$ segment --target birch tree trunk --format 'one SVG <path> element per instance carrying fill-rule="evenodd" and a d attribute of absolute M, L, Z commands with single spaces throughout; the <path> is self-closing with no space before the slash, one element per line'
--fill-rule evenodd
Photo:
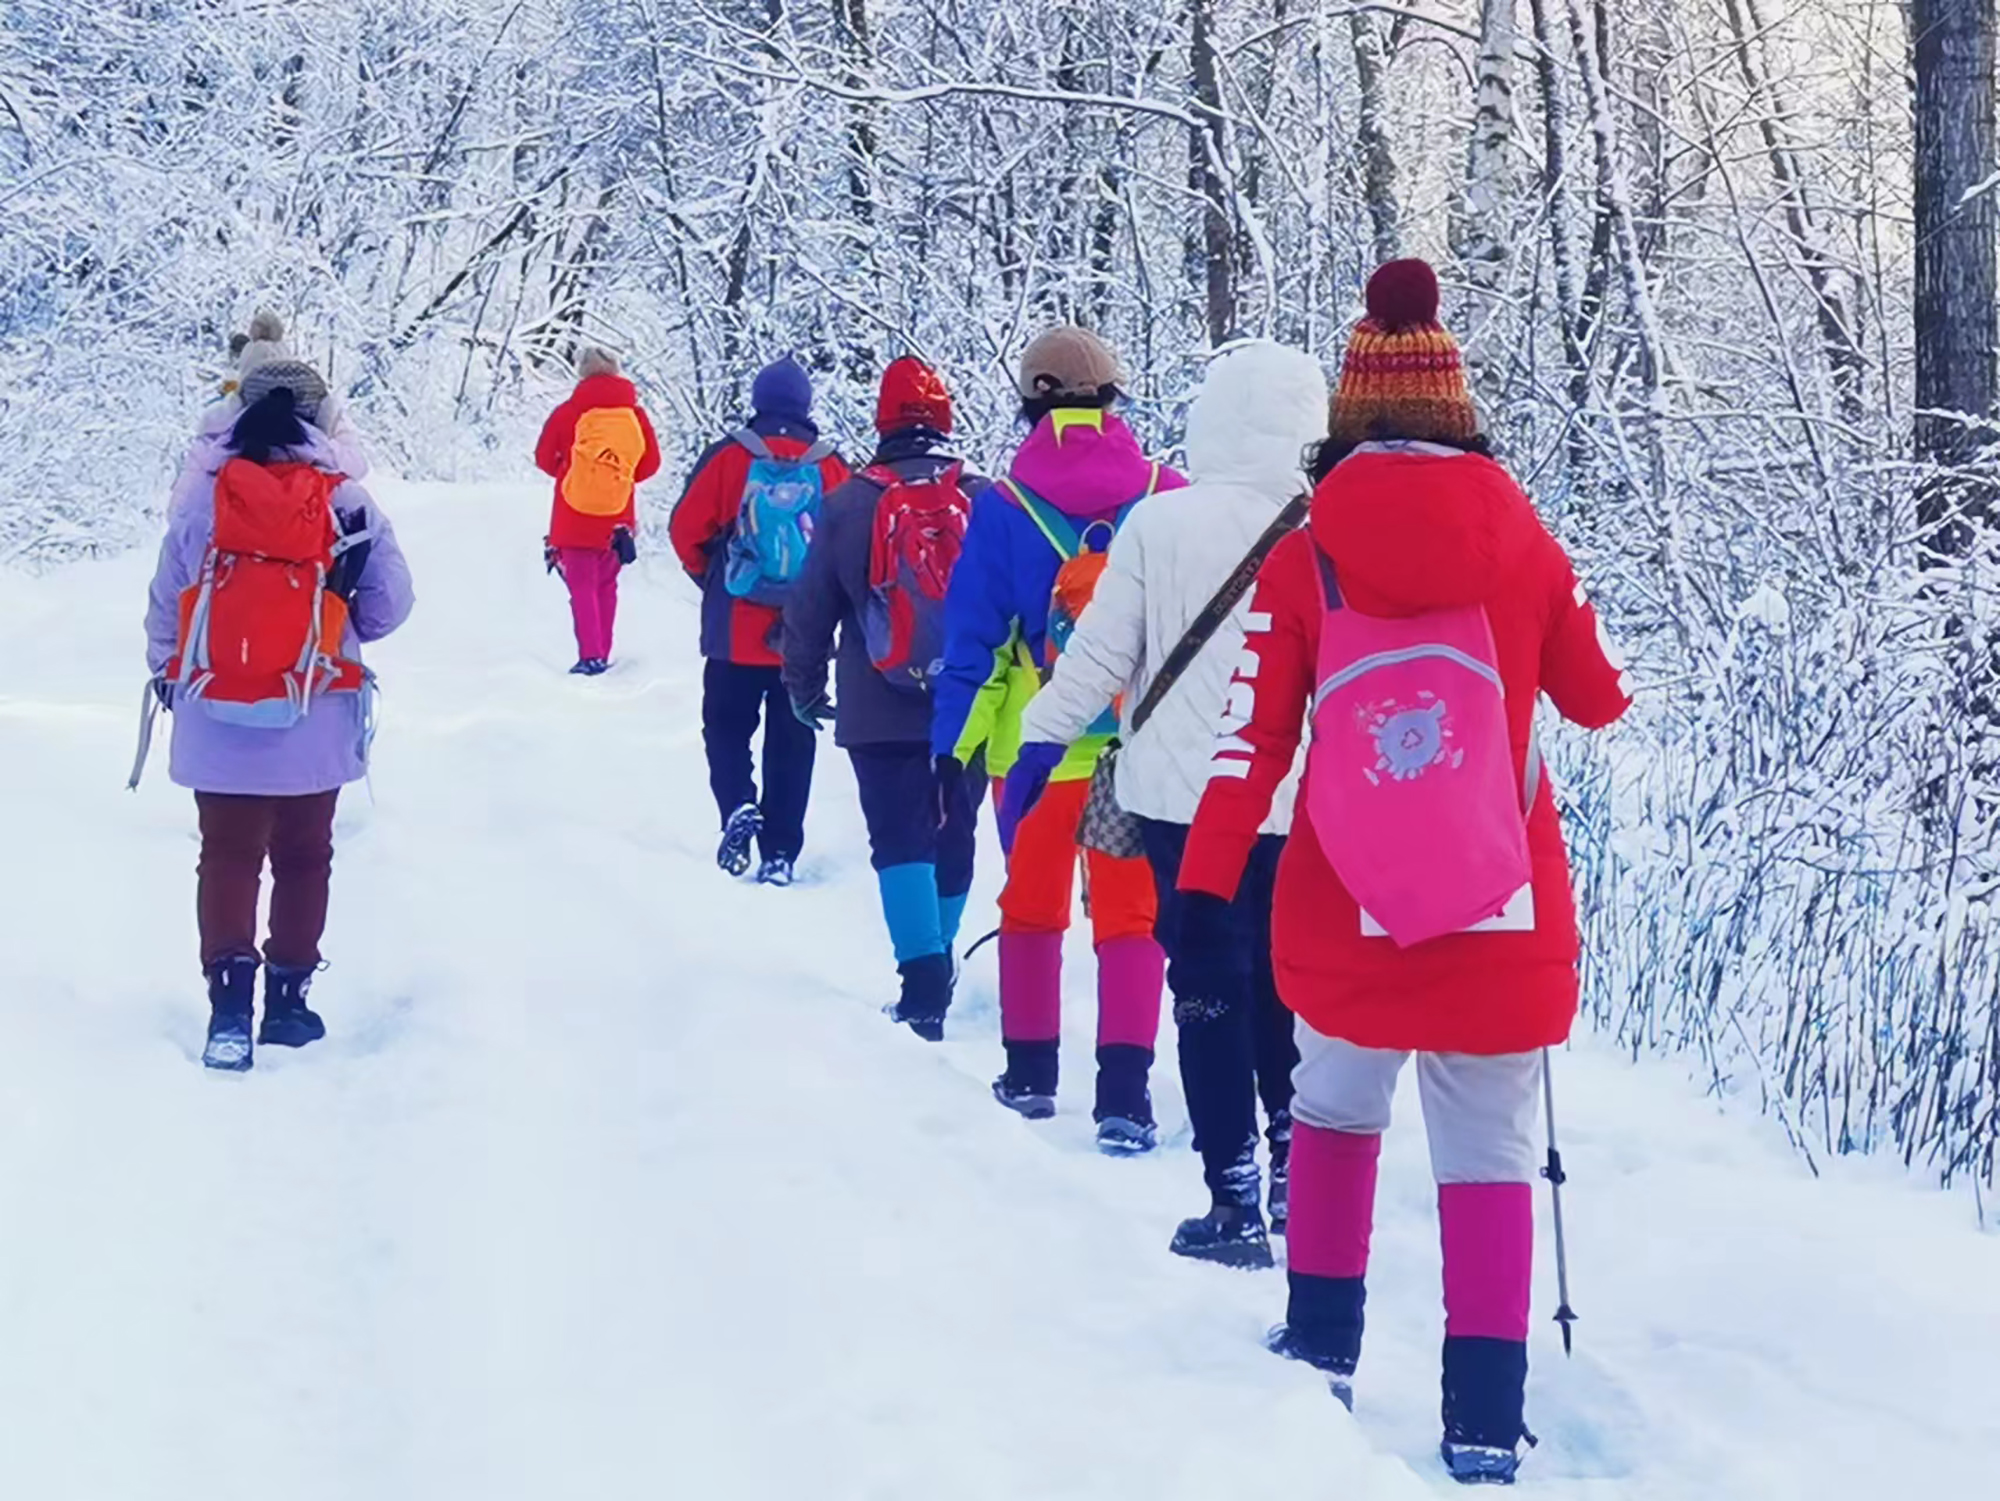
<path fill-rule="evenodd" d="M 1222 170 L 1225 149 L 1220 73 L 1215 34 L 1216 0 L 1189 0 L 1190 60 L 1198 124 L 1190 130 L 1190 185 L 1202 203 L 1201 255 L 1204 272 L 1205 319 L 1211 347 L 1218 346 L 1234 334 L 1236 319 L 1236 248 Z"/>
<path fill-rule="evenodd" d="M 1917 232 L 1915 303 L 1917 455 L 1942 469 L 1963 468 L 1991 437 L 1996 401 L 1996 170 L 1995 114 L 1996 0 L 1910 0 L 1915 79 L 1915 193 Z M 1918 501 L 1931 561 L 1963 554 L 1973 541 L 1972 515 L 1987 508 L 1968 475 L 1941 474 L 1925 484 Z"/>
<path fill-rule="evenodd" d="M 1474 389 L 1488 405 L 1496 401 L 1507 368 L 1503 353 L 1493 346 L 1500 332 L 1497 322 L 1510 259 L 1508 212 L 1510 155 L 1515 125 L 1514 70 L 1517 0 L 1482 0 L 1475 119 L 1470 141 L 1460 252 L 1469 286 L 1466 351 Z"/>
<path fill-rule="evenodd" d="M 1348 16 L 1360 94 L 1359 146 L 1363 172 L 1363 193 L 1372 225 L 1374 258 L 1378 264 L 1398 258 L 1401 252 L 1397 166 L 1389 134 L 1387 94 L 1388 54 L 1372 13 L 1356 8 Z"/>

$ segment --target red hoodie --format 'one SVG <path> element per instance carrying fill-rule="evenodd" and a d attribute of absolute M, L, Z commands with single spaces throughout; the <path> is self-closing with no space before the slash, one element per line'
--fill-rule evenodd
<path fill-rule="evenodd" d="M 557 480 L 548 540 L 558 548 L 607 549 L 617 526 L 635 527 L 636 498 L 618 515 L 587 515 L 574 510 L 563 500 L 563 484 L 579 418 L 588 411 L 605 408 L 629 408 L 635 414 L 645 439 L 645 452 L 634 473 L 634 485 L 656 474 L 662 461 L 657 438 L 631 381 L 620 376 L 597 373 L 580 381 L 573 394 L 552 413 L 545 425 L 536 448 L 537 467 Z"/>
<path fill-rule="evenodd" d="M 1494 632 L 1518 777 L 1525 778 L 1535 707 L 1544 692 L 1566 718 L 1592 729 L 1610 724 L 1630 707 L 1628 693 L 1567 557 L 1504 469 L 1487 458 L 1426 449 L 1363 450 L 1339 465 L 1315 494 L 1309 527 L 1278 546 L 1259 580 L 1247 648 L 1256 658 L 1237 674 L 1230 703 L 1250 706 L 1250 722 L 1217 749 L 1216 768 L 1193 826 L 1180 876 L 1180 888 L 1232 898 L 1276 788 L 1294 763 L 1315 684 L 1322 606 L 1314 547 L 1332 559 L 1347 605 L 1369 615 L 1399 617 L 1474 603 L 1484 604 Z M 1402 950 L 1385 938 L 1363 937 L 1358 905 L 1333 872 L 1303 811 L 1281 862 L 1273 909 L 1274 962 L 1280 993 L 1290 1008 L 1317 1031 L 1364 1047 L 1491 1054 L 1525 1052 L 1566 1039 L 1577 1008 L 1579 939 L 1565 846 L 1546 776 L 1528 818 L 1535 914 L 1534 931 L 1458 934 Z"/>

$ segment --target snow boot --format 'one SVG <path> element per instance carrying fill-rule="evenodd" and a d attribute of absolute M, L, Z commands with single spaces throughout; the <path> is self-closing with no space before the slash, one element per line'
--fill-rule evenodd
<path fill-rule="evenodd" d="M 314 971 L 310 969 L 290 969 L 268 964 L 265 971 L 265 1010 L 256 1041 L 261 1045 L 302 1047 L 325 1037 L 324 1020 L 306 1004 Z"/>
<path fill-rule="evenodd" d="M 608 663 L 596 658 L 582 658 L 569 670 L 569 674 L 589 677 L 599 675 L 608 668 Z"/>
<path fill-rule="evenodd" d="M 796 882 L 795 862 L 788 856 L 773 856 L 763 859 L 754 878 L 758 884 L 777 887 L 788 887 Z"/>
<path fill-rule="evenodd" d="M 1218 1202 L 1206 1215 L 1181 1222 L 1168 1249 L 1175 1255 L 1238 1269 L 1263 1270 L 1275 1265 L 1263 1219 L 1255 1204 L 1246 1205 Z"/>
<path fill-rule="evenodd" d="M 744 803 L 726 819 L 717 857 L 717 865 L 730 876 L 741 877 L 751 869 L 753 845 L 762 826 L 761 810 L 753 803 Z"/>
<path fill-rule="evenodd" d="M 205 969 L 211 1010 L 202 1062 L 208 1068 L 227 1071 L 248 1071 L 253 1065 L 252 1029 L 255 983 L 259 965 L 255 956 L 234 956 L 217 962 Z"/>
<path fill-rule="evenodd" d="M 1288 1224 L 1289 1159 L 1292 1135 L 1292 1124 L 1289 1113 L 1272 1118 L 1267 1133 L 1270 1155 L 1270 1176 L 1268 1200 L 1268 1214 L 1270 1234 L 1280 1236 L 1286 1235 Z"/>
<path fill-rule="evenodd" d="M 1280 1324 L 1270 1329 L 1265 1340 L 1265 1347 L 1270 1353 L 1311 1366 L 1326 1378 L 1331 1394 L 1351 1412 L 1354 1406 L 1354 1385 L 1355 1363 L 1330 1356 L 1316 1349 L 1290 1324 Z"/>
<path fill-rule="evenodd" d="M 1008 1075 L 1004 1074 L 993 1082 L 992 1093 L 1000 1104 L 1029 1120 L 1042 1120 L 1052 1118 L 1056 1112 L 1056 1102 L 1053 1093 L 1043 1093 L 1028 1086 L 1011 1081 Z"/>
<path fill-rule="evenodd" d="M 898 966 L 902 984 L 900 999 L 888 1008 L 886 1013 L 892 1020 L 908 1026 L 917 1035 L 927 1041 L 938 1042 L 943 1039 L 943 1020 L 951 1002 L 955 978 L 955 967 L 950 955 L 940 953 L 911 959 Z"/>
<path fill-rule="evenodd" d="M 1153 1122 L 1114 1116 L 1097 1121 L 1096 1139 L 1099 1150 L 1107 1156 L 1120 1157 L 1136 1157 L 1152 1152 L 1157 1146 L 1157 1126 Z"/>
<path fill-rule="evenodd" d="M 1031 1120 L 1046 1119 L 1055 1116 L 1059 1063 L 1059 1041 L 1053 1038 L 1044 1041 L 1003 1041 L 1008 1065 L 993 1087 L 994 1098 L 1002 1105 Z"/>
<path fill-rule="evenodd" d="M 1444 1434 L 1439 1452 L 1453 1478 L 1464 1484 L 1512 1484 L 1519 1469 L 1522 1444 L 1532 1447 L 1536 1441 L 1523 1420 L 1528 1348 L 1525 1341 L 1449 1334 L 1444 1342 L 1442 1369 L 1442 1414 Z"/>
<path fill-rule="evenodd" d="M 1521 1456 L 1517 1450 L 1491 1446 L 1454 1444 L 1447 1440 L 1440 1445 L 1440 1454 L 1452 1479 L 1463 1485 L 1497 1485 L 1510 1486 L 1514 1484 L 1521 1464 Z"/>
<path fill-rule="evenodd" d="M 1126 1044 L 1104 1044 L 1097 1049 L 1098 1074 L 1094 1119 L 1098 1125 L 1097 1140 L 1100 1151 L 1112 1156 L 1135 1156 L 1151 1152 L 1157 1145 L 1157 1130 L 1148 1087 L 1148 1077 L 1153 1057 L 1152 1049 Z"/>

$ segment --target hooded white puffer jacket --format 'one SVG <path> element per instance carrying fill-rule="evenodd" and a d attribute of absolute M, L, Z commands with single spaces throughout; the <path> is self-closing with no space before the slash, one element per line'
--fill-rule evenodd
<path fill-rule="evenodd" d="M 1067 744 L 1082 735 L 1111 699 L 1123 692 L 1127 720 L 1117 770 L 1118 801 L 1131 813 L 1166 822 L 1191 824 L 1209 778 L 1213 739 L 1243 642 L 1248 596 L 1163 700 L 1141 732 L 1132 733 L 1128 717 L 1185 631 L 1287 502 L 1308 488 L 1303 466 L 1306 447 L 1327 433 L 1328 387 L 1318 361 L 1302 352 L 1262 341 L 1236 346 L 1213 361 L 1189 414 L 1185 443 L 1191 486 L 1153 496 L 1134 510 L 1110 548 L 1107 567 L 1049 683 L 1032 699 L 1023 722 L 1024 740 Z M 1276 796 L 1264 833 L 1289 833 L 1298 778 L 1296 767 Z"/>

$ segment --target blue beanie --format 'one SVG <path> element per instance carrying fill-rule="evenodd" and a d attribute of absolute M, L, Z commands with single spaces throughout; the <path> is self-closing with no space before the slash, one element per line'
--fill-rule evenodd
<path fill-rule="evenodd" d="M 754 379 L 751 404 L 758 415 L 809 421 L 814 393 L 809 375 L 792 357 L 786 356 L 764 367 Z"/>

